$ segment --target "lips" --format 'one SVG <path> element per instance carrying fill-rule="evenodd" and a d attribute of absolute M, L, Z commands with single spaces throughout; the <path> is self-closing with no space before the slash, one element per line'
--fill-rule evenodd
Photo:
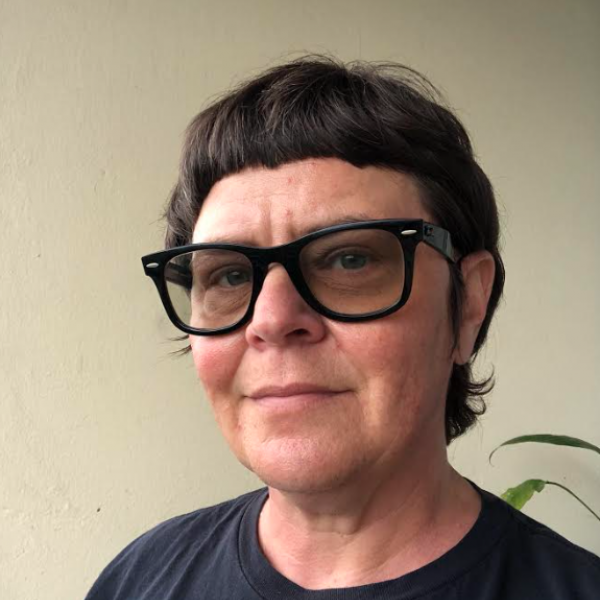
<path fill-rule="evenodd" d="M 305 383 L 295 383 L 282 386 L 265 386 L 258 388 L 248 395 L 248 397 L 257 400 L 276 397 L 282 398 L 294 396 L 298 396 L 311 394 L 321 394 L 326 395 L 338 393 L 340 391 L 328 387 Z"/>

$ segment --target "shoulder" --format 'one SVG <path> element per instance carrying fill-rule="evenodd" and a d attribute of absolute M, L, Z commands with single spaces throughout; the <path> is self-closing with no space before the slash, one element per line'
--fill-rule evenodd
<path fill-rule="evenodd" d="M 145 598 L 145 589 L 156 585 L 160 572 L 160 585 L 169 585 L 167 580 L 179 578 L 192 561 L 197 565 L 205 564 L 207 570 L 211 568 L 210 563 L 215 561 L 215 557 L 230 555 L 237 546 L 237 534 L 240 520 L 248 507 L 266 494 L 265 490 L 257 490 L 228 501 L 169 519 L 159 524 L 136 539 L 123 549 L 103 571 L 87 596 L 87 600 L 93 600 L 107 598 Z"/>
<path fill-rule="evenodd" d="M 490 556 L 492 564 L 488 563 L 488 567 L 500 574 L 505 585 L 510 582 L 520 589 L 524 589 L 531 593 L 547 593 L 546 598 L 596 598 L 600 589 L 600 557 L 576 545 L 548 527 L 523 513 L 518 511 L 500 499 L 487 492 L 482 492 L 494 506 L 496 513 L 505 512 L 506 524 L 505 531 L 495 552 Z"/>
<path fill-rule="evenodd" d="M 600 579 L 600 557 L 585 549 L 575 544 L 547 526 L 507 505 L 509 511 L 519 533 L 519 539 L 535 550 L 534 559 L 541 562 L 549 562 L 556 561 L 560 564 L 574 564 L 588 566 Z M 597 525 L 600 533 L 600 524 Z"/>
<path fill-rule="evenodd" d="M 232 525 L 237 523 L 248 506 L 260 496 L 264 494 L 264 490 L 256 490 L 216 505 L 199 509 L 189 513 L 171 518 L 154 527 L 134 541 L 125 549 L 124 553 L 137 553 L 146 548 L 151 549 L 160 546 L 162 556 L 170 545 L 174 545 L 179 548 L 188 544 L 201 545 L 210 537 L 213 548 L 215 540 L 221 538 L 228 533 Z"/>

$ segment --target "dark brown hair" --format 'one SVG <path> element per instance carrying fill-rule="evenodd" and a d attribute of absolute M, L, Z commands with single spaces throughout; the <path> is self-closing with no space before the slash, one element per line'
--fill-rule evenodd
<path fill-rule="evenodd" d="M 250 167 L 274 168 L 283 164 L 308 158 L 337 157 L 357 167 L 378 166 L 411 175 L 419 183 L 424 204 L 436 223 L 450 231 L 459 258 L 484 248 L 492 254 L 497 269 L 486 317 L 479 332 L 471 360 L 465 365 L 454 365 L 447 392 L 446 409 L 446 439 L 448 443 L 464 433 L 485 410 L 484 396 L 494 387 L 492 377 L 480 382 L 473 380 L 472 363 L 486 336 L 504 287 L 504 269 L 499 250 L 499 219 L 493 190 L 488 178 L 476 162 L 468 135 L 457 117 L 443 105 L 438 91 L 426 78 L 410 68 L 395 64 L 374 64 L 359 62 L 346 65 L 328 57 L 307 56 L 273 68 L 233 90 L 197 115 L 188 127 L 180 167 L 179 177 L 165 212 L 167 223 L 166 248 L 189 244 L 204 199 L 214 184 L 224 177 Z M 452 267 L 451 272 L 450 316 L 456 344 L 462 306 L 463 284 L 459 267 Z"/>

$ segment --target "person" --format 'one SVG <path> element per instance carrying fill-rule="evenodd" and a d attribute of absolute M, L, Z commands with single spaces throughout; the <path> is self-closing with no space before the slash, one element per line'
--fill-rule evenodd
<path fill-rule="evenodd" d="M 178 179 L 167 208 L 166 250 L 143 257 L 144 272 L 153 279 L 170 320 L 185 334 L 199 376 L 219 426 L 238 460 L 262 480 L 267 487 L 162 523 L 126 547 L 100 575 L 87 600 L 398 599 L 591 599 L 600 597 L 600 560 L 461 476 L 448 463 L 447 446 L 476 422 L 493 381 L 476 381 L 470 367 L 483 344 L 504 288 L 504 268 L 499 249 L 499 219 L 491 183 L 476 161 L 468 135 L 456 116 L 443 104 L 433 85 L 411 68 L 391 64 L 343 63 L 331 58 L 307 56 L 273 68 L 236 88 L 197 115 L 187 130 Z"/>

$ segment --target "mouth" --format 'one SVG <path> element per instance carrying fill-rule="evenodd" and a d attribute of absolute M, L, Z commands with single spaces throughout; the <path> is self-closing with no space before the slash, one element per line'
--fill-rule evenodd
<path fill-rule="evenodd" d="M 246 396 L 257 401 L 266 398 L 282 397 L 280 398 L 307 395 L 330 394 L 339 393 L 339 392 L 329 387 L 312 384 L 302 383 L 295 383 L 282 386 L 265 386 L 258 388 Z"/>
<path fill-rule="evenodd" d="M 247 396 L 251 400 L 261 406 L 284 409 L 299 408 L 324 402 L 340 395 L 345 391 L 330 389 L 332 388 L 310 384 L 292 384 L 284 386 L 267 386 L 259 388 Z"/>

